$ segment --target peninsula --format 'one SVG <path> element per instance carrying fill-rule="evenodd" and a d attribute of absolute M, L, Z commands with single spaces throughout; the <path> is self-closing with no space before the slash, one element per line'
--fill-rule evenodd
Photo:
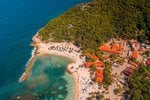
<path fill-rule="evenodd" d="M 27 79 L 32 69 L 32 65 L 37 56 L 39 56 L 47 54 L 51 54 L 63 56 L 70 58 L 74 61 L 67 66 L 67 71 L 72 74 L 74 82 L 74 93 L 73 100 L 113 100 L 118 100 L 123 99 L 125 100 L 130 98 L 134 100 L 144 99 L 146 100 L 150 99 L 149 92 L 150 85 L 149 81 L 150 77 L 150 27 L 150 9 L 149 7 L 150 1 L 148 0 L 143 1 L 139 0 L 121 0 L 117 1 L 109 0 L 93 0 L 88 3 L 83 3 L 78 5 L 67 12 L 56 18 L 52 20 L 37 33 L 33 38 L 33 45 L 36 49 L 28 65 L 24 74 L 20 79 L 21 82 Z"/>

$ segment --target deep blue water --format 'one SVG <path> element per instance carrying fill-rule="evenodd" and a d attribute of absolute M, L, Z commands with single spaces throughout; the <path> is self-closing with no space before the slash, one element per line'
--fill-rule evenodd
<path fill-rule="evenodd" d="M 30 47 L 30 43 L 32 42 L 32 37 L 37 31 L 39 29 L 44 26 L 47 22 L 53 18 L 58 16 L 74 6 L 79 3 L 88 1 L 90 0 L 39 0 L 0 0 L 0 100 L 4 100 L 2 99 L 5 95 L 3 94 L 9 94 L 10 91 L 15 90 L 15 87 L 19 87 L 20 84 L 18 82 L 19 77 L 21 76 L 25 69 L 25 66 L 27 62 L 31 55 L 32 47 Z"/>

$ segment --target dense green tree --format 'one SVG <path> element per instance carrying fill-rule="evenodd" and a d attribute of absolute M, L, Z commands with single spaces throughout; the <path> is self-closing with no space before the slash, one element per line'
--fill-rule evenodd
<path fill-rule="evenodd" d="M 91 51 L 96 51 L 98 46 L 104 42 L 108 41 L 110 38 L 115 37 L 121 37 L 125 39 L 127 39 L 136 38 L 137 32 L 138 31 L 143 30 L 144 32 L 140 37 L 139 35 L 139 40 L 142 41 L 148 38 L 150 39 L 150 9 L 149 4 L 150 6 L 150 1 L 148 0 L 94 0 L 88 3 L 83 3 L 82 5 L 78 5 L 60 16 L 50 21 L 45 27 L 40 30 L 39 34 L 42 38 L 42 40 L 49 41 L 49 40 L 54 41 L 59 41 L 57 42 L 64 41 L 73 42 L 79 46 L 81 46 L 83 50 L 89 49 Z"/>
<path fill-rule="evenodd" d="M 128 79 L 129 87 L 129 92 L 131 96 L 131 99 L 134 100 L 150 100 L 150 94 L 149 96 L 150 92 L 150 66 L 147 66 L 141 65 L 139 69 L 134 72 L 131 76 L 130 75 Z"/>
<path fill-rule="evenodd" d="M 113 65 L 109 62 L 105 62 L 104 75 L 104 84 L 106 87 L 112 84 L 113 80 L 113 78 L 111 72 L 111 65 Z"/>

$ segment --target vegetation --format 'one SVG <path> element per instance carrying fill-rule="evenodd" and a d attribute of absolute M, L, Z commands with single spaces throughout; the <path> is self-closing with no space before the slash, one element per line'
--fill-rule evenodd
<path fill-rule="evenodd" d="M 90 70 L 92 73 L 96 72 L 96 66 L 92 65 L 90 68 Z"/>
<path fill-rule="evenodd" d="M 123 65 L 125 61 L 125 59 L 123 58 L 119 58 L 117 62 L 121 65 Z"/>
<path fill-rule="evenodd" d="M 129 86 L 129 91 L 128 91 L 131 96 L 131 99 L 134 100 L 150 100 L 150 90 L 149 92 L 150 88 L 150 66 L 147 66 L 141 65 L 141 67 L 130 76 L 129 76 L 128 80 Z"/>
<path fill-rule="evenodd" d="M 42 40 L 47 41 L 51 40 L 52 41 L 58 41 L 56 42 L 63 41 L 73 42 L 78 46 L 82 47 L 83 51 L 96 51 L 99 45 L 113 37 L 117 37 L 115 38 L 121 37 L 125 39 L 129 39 L 139 37 L 139 41 L 143 41 L 146 39 L 150 39 L 150 9 L 149 4 L 150 6 L 150 0 L 92 0 L 92 2 L 87 3 L 80 5 L 78 5 L 67 12 L 56 18 L 50 21 L 45 27 L 40 30 L 39 35 L 41 36 Z"/>
<path fill-rule="evenodd" d="M 117 96 L 119 94 L 124 90 L 120 87 L 115 89 L 114 88 L 114 92 Z"/>
<path fill-rule="evenodd" d="M 112 84 L 113 80 L 113 78 L 111 72 L 111 65 L 113 65 L 109 62 L 105 62 L 104 75 L 105 79 L 104 77 L 104 85 L 107 87 Z"/>
<path fill-rule="evenodd" d="M 148 51 L 145 51 L 145 55 L 148 57 L 150 57 L 150 51 L 146 50 Z"/>
<path fill-rule="evenodd" d="M 102 99 L 104 96 L 100 93 L 91 93 L 92 95 L 86 99 L 89 100 L 96 100 L 94 99 L 98 100 L 102 100 Z"/>
<path fill-rule="evenodd" d="M 113 62 L 117 57 L 117 55 L 115 54 L 111 54 L 110 57 Z"/>

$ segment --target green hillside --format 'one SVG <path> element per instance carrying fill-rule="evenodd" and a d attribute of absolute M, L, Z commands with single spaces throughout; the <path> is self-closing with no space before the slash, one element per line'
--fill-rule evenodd
<path fill-rule="evenodd" d="M 92 2 L 81 4 L 76 6 L 60 16 L 50 21 L 44 28 L 40 30 L 40 35 L 44 41 L 48 41 L 48 40 L 60 42 L 58 41 L 71 41 L 75 43 L 77 45 L 81 46 L 84 51 L 95 51 L 99 45 L 100 44 L 108 40 L 113 37 L 117 38 L 120 37 L 126 39 L 137 38 L 142 42 L 149 38 L 150 40 L 150 0 L 93 0 Z"/>

